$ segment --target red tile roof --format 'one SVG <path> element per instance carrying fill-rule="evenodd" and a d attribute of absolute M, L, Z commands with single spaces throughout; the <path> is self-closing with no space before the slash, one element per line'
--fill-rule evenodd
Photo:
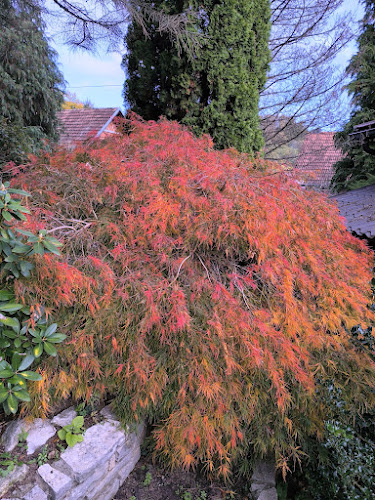
<path fill-rule="evenodd" d="M 121 115 L 121 112 L 119 108 L 85 108 L 83 109 L 75 109 L 63 110 L 58 113 L 60 140 L 59 138 L 59 144 L 65 146 L 71 146 L 78 141 L 82 141 L 91 137 L 99 137 L 100 135 L 107 127 L 116 116 Z"/>
<path fill-rule="evenodd" d="M 330 184 L 334 171 L 333 166 L 335 162 L 342 158 L 342 154 L 340 150 L 336 149 L 333 140 L 334 132 L 322 132 L 320 133 L 310 133 L 305 136 L 300 153 L 296 161 L 295 168 L 301 175 L 299 176 L 302 183 L 307 187 L 321 191 L 325 191 L 329 190 Z"/>

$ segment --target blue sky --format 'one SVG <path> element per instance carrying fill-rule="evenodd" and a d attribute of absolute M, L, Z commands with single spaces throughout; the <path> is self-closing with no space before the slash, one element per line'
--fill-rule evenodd
<path fill-rule="evenodd" d="M 113 52 L 108 54 L 104 50 L 98 51 L 95 55 L 81 51 L 73 51 L 66 45 L 58 34 L 58 19 L 54 18 L 49 20 L 48 30 L 50 34 L 50 42 L 57 52 L 59 64 L 67 83 L 66 90 L 73 93 L 82 101 L 88 100 L 96 107 L 124 107 L 122 92 L 125 76 L 121 66 L 122 54 Z M 357 22 L 362 16 L 362 9 L 358 0 L 344 0 L 343 10 L 351 11 L 353 22 Z M 350 58 L 355 51 L 355 44 L 353 43 L 339 55 L 338 63 L 345 68 Z"/>
<path fill-rule="evenodd" d="M 125 75 L 121 67 L 122 56 L 117 53 L 99 53 L 94 56 L 87 52 L 82 52 L 72 51 L 64 45 L 56 43 L 55 48 L 59 55 L 60 67 L 67 83 L 66 90 L 70 92 L 75 93 L 79 100 L 84 101 L 88 99 L 95 107 L 119 107 L 123 108 L 122 88 L 124 83 Z"/>

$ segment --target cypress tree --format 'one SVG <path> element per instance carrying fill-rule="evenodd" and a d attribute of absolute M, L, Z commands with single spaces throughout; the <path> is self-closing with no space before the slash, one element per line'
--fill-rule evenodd
<path fill-rule="evenodd" d="M 335 143 L 343 151 L 344 158 L 336 163 L 335 172 L 332 183 L 336 190 L 351 189 L 370 184 L 375 183 L 375 156 L 365 152 L 361 143 L 348 135 L 354 131 L 354 126 L 375 119 L 375 31 L 374 24 L 375 0 L 365 0 L 365 14 L 362 24 L 362 32 L 358 39 L 358 52 L 353 56 L 347 69 L 347 73 L 353 78 L 348 87 L 354 108 L 351 118 L 342 131 L 335 135 Z M 375 151 L 375 142 L 372 147 Z"/>
<path fill-rule="evenodd" d="M 190 6 L 199 13 L 196 23 L 196 30 L 200 36 L 201 44 L 193 57 L 185 52 L 179 54 L 178 49 L 169 39 L 150 26 L 150 37 L 146 39 L 140 28 L 133 24 L 129 30 L 126 40 L 128 50 L 123 62 L 128 76 L 124 89 L 124 96 L 131 109 L 145 119 L 156 119 L 162 115 L 189 125 L 197 135 L 209 133 L 218 149 L 234 147 L 240 151 L 251 152 L 261 150 L 263 139 L 259 126 L 258 112 L 259 92 L 264 85 L 269 58 L 268 43 L 270 23 L 269 0 L 204 0 L 200 2 L 194 0 Z M 171 14 L 181 12 L 189 6 L 185 0 L 163 2 L 158 0 L 160 8 Z"/>
<path fill-rule="evenodd" d="M 56 64 L 56 54 L 49 46 L 43 31 L 44 27 L 40 11 L 35 2 L 17 2 L 13 0 L 0 0 L 0 162 L 0 166 L 9 161 L 22 162 L 27 153 L 34 152 L 42 145 L 44 139 L 57 139 L 56 122 L 56 115 L 63 101 L 63 95 L 60 89 L 63 83 L 63 78 Z"/>

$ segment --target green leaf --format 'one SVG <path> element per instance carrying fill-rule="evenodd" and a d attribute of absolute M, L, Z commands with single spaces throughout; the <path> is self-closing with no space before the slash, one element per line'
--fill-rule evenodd
<path fill-rule="evenodd" d="M 65 440 L 66 434 L 67 434 L 65 429 L 63 428 L 58 431 L 58 436 L 60 440 Z"/>
<path fill-rule="evenodd" d="M 52 323 L 54 324 L 49 325 L 43 334 L 47 337 L 48 337 L 54 333 L 56 332 L 58 326 L 57 323 Z"/>
<path fill-rule="evenodd" d="M 18 369 L 20 371 L 26 370 L 33 362 L 35 358 L 33 357 L 35 356 L 28 354 L 30 355 L 25 356 L 20 365 Z"/>
<path fill-rule="evenodd" d="M 36 329 L 29 328 L 29 332 L 32 336 L 36 338 L 41 339 L 41 332 L 38 330 L 34 330 Z"/>
<path fill-rule="evenodd" d="M 57 352 L 56 348 L 52 344 L 48 342 L 44 342 L 43 346 L 46 353 L 51 356 L 56 356 L 57 354 Z"/>
<path fill-rule="evenodd" d="M 84 439 L 82 434 L 80 434 L 76 436 L 77 442 L 82 442 L 83 440 Z"/>
<path fill-rule="evenodd" d="M 43 242 L 43 246 L 50 252 L 58 256 L 62 255 L 61 254 L 61 252 L 57 249 L 55 245 L 51 243 L 47 240 L 44 240 Z"/>
<path fill-rule="evenodd" d="M 10 292 L 9 290 L 3 289 L 1 290 L 0 291 L 0 301 L 4 301 L 13 299 L 14 297 L 14 293 Z"/>
<path fill-rule="evenodd" d="M 15 348 L 19 349 L 18 348 L 20 347 L 22 343 L 21 339 L 17 338 L 14 340 L 14 344 Z"/>
<path fill-rule="evenodd" d="M 17 267 L 14 263 L 10 263 L 12 264 L 6 264 L 4 267 L 4 269 L 9 269 L 13 275 L 17 278 L 19 278 L 20 274 Z"/>
<path fill-rule="evenodd" d="M 3 211 L 2 209 L 2 215 L 4 219 L 8 222 L 10 222 L 13 218 L 13 217 L 8 211 L 4 209 Z"/>
<path fill-rule="evenodd" d="M 7 302 L 9 303 L 4 303 L 0 304 L 0 311 L 5 312 L 15 312 L 23 308 L 23 306 L 24 305 L 13 302 Z"/>
<path fill-rule="evenodd" d="M 9 378 L 13 376 L 14 374 L 13 370 L 9 369 L 3 369 L 5 370 L 0 370 L 0 378 Z"/>
<path fill-rule="evenodd" d="M 64 244 L 57 239 L 53 237 L 49 236 L 47 237 L 47 241 L 51 243 L 55 246 L 58 247 L 62 247 L 63 245 Z"/>
<path fill-rule="evenodd" d="M 18 262 L 19 258 L 17 255 L 13 254 L 9 256 L 7 256 L 4 260 L 5 262 L 10 263 Z"/>
<path fill-rule="evenodd" d="M 3 403 L 3 405 L 4 411 L 6 415 L 10 415 L 11 413 L 11 411 L 8 404 L 8 400 L 6 399 Z"/>
<path fill-rule="evenodd" d="M 25 390 L 25 387 L 22 387 L 18 384 L 16 385 L 12 388 L 13 393 L 15 391 Z M 6 381 L 9 382 L 9 379 Z"/>
<path fill-rule="evenodd" d="M 16 331 L 19 332 L 20 326 L 20 324 L 17 318 L 9 317 L 7 317 L 0 313 L 0 322 L 6 325 L 6 326 L 10 326 L 12 328 Z"/>
<path fill-rule="evenodd" d="M 78 441 L 77 440 L 77 436 L 73 435 L 72 433 L 68 432 L 65 439 L 69 447 L 73 447 Z"/>
<path fill-rule="evenodd" d="M 31 237 L 35 237 L 34 233 L 33 233 L 29 231 L 17 228 L 15 228 L 16 231 L 26 236 Z"/>
<path fill-rule="evenodd" d="M 33 245 L 33 250 L 35 254 L 44 255 L 44 248 L 41 242 L 38 241 L 38 242 Z"/>
<path fill-rule="evenodd" d="M 35 235 L 31 235 L 29 236 L 27 241 L 30 243 L 35 243 L 39 242 L 39 237 Z"/>
<path fill-rule="evenodd" d="M 31 213 L 29 209 L 20 204 L 20 203 L 12 201 L 11 205 L 9 205 L 12 210 L 13 211 L 17 212 L 21 212 L 21 214 L 17 213 L 18 216 L 22 216 L 24 214 L 29 214 Z M 27 220 L 26 218 L 23 220 Z"/>
<path fill-rule="evenodd" d="M 16 398 L 22 401 L 28 402 L 30 401 L 30 397 L 27 391 L 23 389 L 19 390 L 14 389 L 14 394 Z"/>
<path fill-rule="evenodd" d="M 19 263 L 22 275 L 25 277 L 29 277 L 30 275 L 30 271 L 34 268 L 33 264 L 30 263 L 26 261 L 21 260 Z"/>
<path fill-rule="evenodd" d="M 3 403 L 7 398 L 9 393 L 7 389 L 6 388 L 2 386 L 1 388 L 0 386 L 0 403 Z"/>
<path fill-rule="evenodd" d="M 82 427 L 84 422 L 84 417 L 82 416 L 76 416 L 72 421 L 71 426 L 72 424 L 74 428 L 78 429 Z"/>
<path fill-rule="evenodd" d="M 15 372 L 17 371 L 20 365 L 22 358 L 20 354 L 16 351 L 15 351 L 12 356 L 11 364 L 12 368 Z M 18 340 L 20 339 L 15 339 Z"/>
<path fill-rule="evenodd" d="M 0 339 L 0 349 L 6 348 L 10 346 L 11 345 L 9 341 L 5 339 L 1 338 Z"/>
<path fill-rule="evenodd" d="M 39 374 L 35 372 L 29 371 L 24 371 L 20 373 L 19 374 L 19 375 L 28 380 L 34 381 L 38 381 L 42 380 L 42 376 Z"/>
<path fill-rule="evenodd" d="M 20 195 L 25 197 L 29 197 L 32 195 L 26 191 L 19 189 L 12 188 L 8 188 L 8 192 L 11 193 Z"/>
<path fill-rule="evenodd" d="M 28 245 L 24 244 L 19 244 L 13 248 L 13 252 L 17 254 L 24 254 L 29 252 L 33 249 Z"/>
<path fill-rule="evenodd" d="M 18 374 L 16 374 L 12 377 L 7 379 L 6 382 L 19 385 L 25 384 L 25 380 Z"/>
<path fill-rule="evenodd" d="M 50 337 L 48 337 L 48 342 L 53 343 L 55 344 L 60 343 L 67 338 L 67 336 L 63 334 L 59 333 L 57 333 Z"/>
<path fill-rule="evenodd" d="M 3 329 L 2 334 L 5 336 L 9 338 L 14 339 L 18 336 L 17 335 L 14 331 L 8 330 L 4 330 Z"/>
<path fill-rule="evenodd" d="M 43 343 L 38 343 L 40 344 L 35 345 L 33 349 L 33 353 L 35 357 L 35 358 L 39 358 L 42 355 L 43 351 Z"/>
<path fill-rule="evenodd" d="M 9 241 L 10 238 L 9 237 L 8 231 L 4 228 L 2 228 L 1 231 L 1 235 L 3 240 L 5 241 Z M 7 247 L 11 252 L 9 245 L 4 246 L 5 249 Z M 7 254 L 7 249 L 6 252 Z"/>
<path fill-rule="evenodd" d="M 18 401 L 16 397 L 12 394 L 9 394 L 7 399 L 7 403 L 11 413 L 16 414 L 18 409 Z"/>

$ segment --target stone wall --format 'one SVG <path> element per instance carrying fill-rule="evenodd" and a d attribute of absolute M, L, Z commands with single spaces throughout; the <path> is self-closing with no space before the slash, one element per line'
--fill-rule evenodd
<path fill-rule="evenodd" d="M 0 498 L 11 500 L 111 500 L 114 495 L 133 469 L 140 457 L 140 445 L 143 435 L 143 426 L 139 426 L 136 432 L 131 433 L 122 429 L 108 407 L 105 407 L 100 413 L 102 421 L 90 427 L 85 433 L 83 441 L 61 453 L 59 460 L 54 460 L 39 467 L 35 473 L 28 465 L 17 466 L 6 478 L 0 478 Z M 52 421 L 37 419 L 31 423 L 20 420 L 10 423 L 1 437 L 5 450 L 10 452 L 17 446 L 19 435 L 23 428 L 27 433 L 26 442 L 28 454 L 32 454 L 41 449 L 50 438 L 55 435 L 59 428 L 70 423 L 76 415 L 75 410 L 71 408 L 56 416 Z"/>
<path fill-rule="evenodd" d="M 253 496 L 255 500 L 277 500 L 278 498 L 277 491 L 275 485 L 275 465 L 273 462 L 261 461 L 255 466 L 251 480 L 251 491 Z"/>

